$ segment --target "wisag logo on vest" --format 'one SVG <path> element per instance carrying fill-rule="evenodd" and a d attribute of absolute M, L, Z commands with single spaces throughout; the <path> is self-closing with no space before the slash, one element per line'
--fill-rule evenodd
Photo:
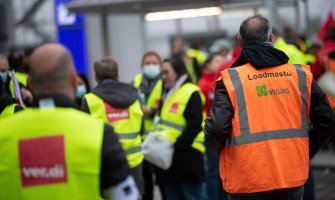
<path fill-rule="evenodd" d="M 268 90 L 266 85 L 262 85 L 260 86 L 256 86 L 257 95 L 258 97 L 267 96 L 278 95 L 282 95 L 289 94 L 289 88 L 284 88 L 270 89 Z"/>

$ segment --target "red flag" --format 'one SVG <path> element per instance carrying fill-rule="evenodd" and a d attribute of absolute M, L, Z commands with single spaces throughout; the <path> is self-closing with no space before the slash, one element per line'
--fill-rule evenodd
<path fill-rule="evenodd" d="M 323 40 L 327 32 L 327 30 L 331 27 L 335 27 L 335 22 L 334 17 L 331 10 L 330 9 L 328 15 L 326 19 L 322 24 L 321 28 L 319 30 L 318 36 L 320 40 Z"/>

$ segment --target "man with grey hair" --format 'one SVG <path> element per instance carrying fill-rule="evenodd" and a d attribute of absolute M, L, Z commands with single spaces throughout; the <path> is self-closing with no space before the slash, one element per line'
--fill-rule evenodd
<path fill-rule="evenodd" d="M 75 109 L 75 91 L 77 87 L 77 76 L 70 53 L 64 46 L 57 44 L 45 44 L 36 49 L 31 57 L 31 66 L 29 74 L 29 84 L 35 95 L 33 107 L 20 112 L 12 117 L 0 121 L 0 156 L 4 159 L 0 159 L 0 191 L 1 197 L 9 200 L 20 199 L 24 200 L 37 199 L 103 199 L 113 199 L 138 200 L 139 194 L 133 178 L 130 174 L 126 158 L 116 134 L 111 126 L 93 118 L 86 114 Z"/>
<path fill-rule="evenodd" d="M 224 188 L 229 194 L 229 198 L 233 200 L 264 200 L 268 199 L 303 200 L 303 186 L 308 176 L 309 160 L 335 132 L 335 116 L 325 96 L 314 80 L 308 66 L 297 64 L 288 64 L 288 58 L 285 53 L 274 48 L 272 44 L 271 26 L 268 20 L 258 15 L 245 19 L 241 25 L 238 40 L 242 50 L 241 55 L 231 67 L 221 72 L 221 77 L 216 83 L 215 95 L 209 118 L 206 119 L 205 132 L 207 151 L 213 153 L 220 154 L 220 174 Z M 308 134 L 308 119 L 310 119 L 312 125 Z"/>

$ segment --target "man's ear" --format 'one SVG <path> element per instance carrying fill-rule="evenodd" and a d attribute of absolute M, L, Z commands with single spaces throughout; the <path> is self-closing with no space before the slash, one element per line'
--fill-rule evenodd
<path fill-rule="evenodd" d="M 272 33 L 269 38 L 269 42 L 274 43 L 275 41 L 275 37 Z"/>
<path fill-rule="evenodd" d="M 243 43 L 242 39 L 240 35 L 238 35 L 237 38 L 238 44 L 241 46 L 239 47 L 243 47 Z"/>

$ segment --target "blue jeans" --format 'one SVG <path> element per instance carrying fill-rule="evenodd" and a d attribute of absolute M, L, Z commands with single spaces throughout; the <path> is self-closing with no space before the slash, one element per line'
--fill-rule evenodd
<path fill-rule="evenodd" d="M 164 188 L 166 195 L 167 200 L 206 200 L 204 184 L 166 184 L 165 183 Z"/>
<path fill-rule="evenodd" d="M 219 173 L 219 155 L 212 154 L 206 152 L 207 163 L 206 172 L 206 185 L 208 200 L 226 200 L 228 199 L 227 194 L 224 190 L 222 184 Z"/>

